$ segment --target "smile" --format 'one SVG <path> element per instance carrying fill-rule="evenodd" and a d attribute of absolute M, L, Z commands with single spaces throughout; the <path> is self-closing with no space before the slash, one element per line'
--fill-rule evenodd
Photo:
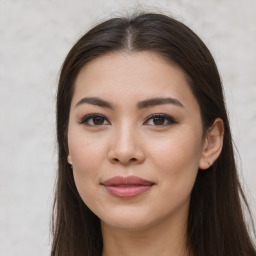
<path fill-rule="evenodd" d="M 155 183 L 152 182 L 141 178 L 136 176 L 132 176 L 124 177 L 120 176 L 116 176 L 103 182 L 102 184 L 111 195 L 116 197 L 125 199 L 126 197 L 127 199 L 132 198 L 138 196 L 147 191 L 150 190 Z"/>

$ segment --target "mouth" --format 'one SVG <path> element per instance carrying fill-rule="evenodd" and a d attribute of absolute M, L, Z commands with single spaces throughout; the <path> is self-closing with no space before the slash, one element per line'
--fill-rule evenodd
<path fill-rule="evenodd" d="M 109 193 L 113 196 L 120 198 L 127 199 L 136 197 L 148 191 L 152 188 L 155 183 L 141 178 L 136 176 L 129 176 L 125 177 L 121 176 L 116 176 L 112 178 L 107 180 L 102 183 L 101 183 Z"/>

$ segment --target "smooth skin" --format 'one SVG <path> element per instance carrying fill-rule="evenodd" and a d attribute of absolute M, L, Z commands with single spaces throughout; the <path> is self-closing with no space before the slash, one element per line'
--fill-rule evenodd
<path fill-rule="evenodd" d="M 69 162 L 72 162 L 75 182 L 79 193 L 85 204 L 100 218 L 104 243 L 103 256 L 111 256 L 115 255 L 130 256 L 138 255 L 143 256 L 176 256 L 187 255 L 186 246 L 186 228 L 191 191 L 199 168 L 207 170 L 218 157 L 221 151 L 224 131 L 222 119 L 217 119 L 204 137 L 199 106 L 189 86 L 184 72 L 178 67 L 167 62 L 154 52 L 115 52 L 96 58 L 84 66 L 80 72 L 75 82 L 75 89 L 71 104 L 68 132 Z M 150 190 L 136 197 L 127 199 L 118 198 L 112 195 L 102 186 L 102 182 L 115 176 L 137 176 L 155 183 Z"/>

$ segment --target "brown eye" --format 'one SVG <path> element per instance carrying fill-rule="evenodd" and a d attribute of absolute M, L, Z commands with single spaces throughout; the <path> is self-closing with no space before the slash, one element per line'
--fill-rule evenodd
<path fill-rule="evenodd" d="M 110 124 L 108 120 L 103 116 L 99 114 L 90 114 L 86 116 L 80 121 L 80 123 L 85 125 L 88 126 L 95 126 L 108 125 Z"/>
<path fill-rule="evenodd" d="M 92 118 L 94 126 L 95 125 L 102 125 L 104 122 L 104 118 L 103 118 L 99 116 L 97 117 Z"/>
<path fill-rule="evenodd" d="M 168 115 L 164 114 L 155 114 L 153 115 L 152 115 L 148 118 L 144 124 L 154 126 L 166 126 L 176 124 L 177 122 L 174 118 Z"/>
<path fill-rule="evenodd" d="M 156 125 L 163 125 L 165 122 L 165 118 L 160 116 L 156 117 L 153 118 L 153 123 Z"/>

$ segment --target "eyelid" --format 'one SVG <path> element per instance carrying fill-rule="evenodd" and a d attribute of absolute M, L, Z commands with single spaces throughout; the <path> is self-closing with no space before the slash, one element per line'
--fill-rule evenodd
<path fill-rule="evenodd" d="M 98 113 L 90 113 L 90 114 L 83 116 L 79 122 L 79 123 L 84 125 L 93 127 L 94 126 L 99 126 L 99 127 L 104 125 L 105 124 L 99 125 L 91 125 L 87 123 L 86 122 L 92 118 L 98 117 L 102 117 L 104 119 L 108 122 L 108 126 L 110 124 L 109 120 L 106 118 L 107 117 L 103 115 Z"/>
<path fill-rule="evenodd" d="M 143 123 L 143 125 L 148 125 L 147 122 L 152 119 L 157 117 L 161 117 L 168 121 L 168 124 L 163 124 L 157 125 L 155 124 L 150 126 L 156 126 L 161 127 L 175 124 L 179 123 L 171 116 L 163 113 L 154 113 L 147 117 L 147 118 Z M 100 117 L 107 121 L 108 123 L 107 125 L 111 124 L 107 118 L 107 117 L 99 113 L 91 113 L 87 115 L 81 118 L 81 119 L 79 122 L 79 123 L 84 125 L 94 127 L 92 126 L 99 127 L 107 124 L 103 124 L 95 125 L 89 124 L 87 123 L 88 121 L 89 120 L 96 117 Z"/>
<path fill-rule="evenodd" d="M 170 125 L 179 123 L 176 120 L 176 119 L 169 115 L 162 113 L 156 113 L 154 114 L 153 114 L 147 117 L 146 121 L 142 124 L 144 124 L 150 120 L 151 119 L 155 117 L 162 117 L 166 119 L 167 121 L 168 119 L 169 124 L 163 125 L 151 125 L 153 126 L 157 126 L 161 127 Z"/>

